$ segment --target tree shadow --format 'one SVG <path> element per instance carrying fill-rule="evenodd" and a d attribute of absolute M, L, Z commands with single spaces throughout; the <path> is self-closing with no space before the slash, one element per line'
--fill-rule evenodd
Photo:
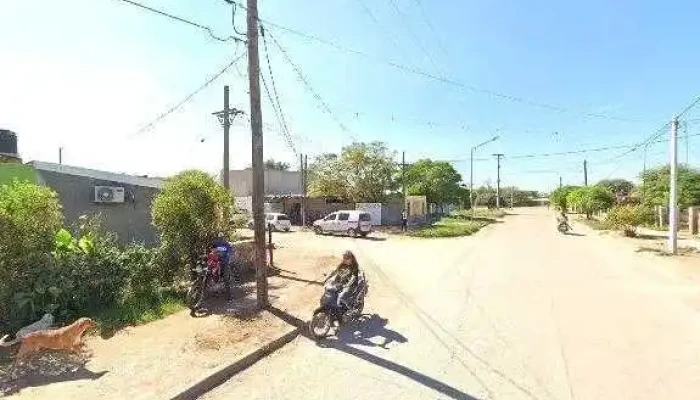
<path fill-rule="evenodd" d="M 255 285 L 244 285 L 232 288 L 231 293 L 231 300 L 227 299 L 223 292 L 213 292 L 208 294 L 201 309 L 191 315 L 195 318 L 203 318 L 216 315 L 246 320 L 251 318 L 258 314 L 260 310 L 255 297 Z M 269 294 L 270 300 L 278 299 L 276 295 Z M 268 288 L 273 289 L 279 288 L 279 286 L 269 285 Z"/>
<path fill-rule="evenodd" d="M 478 400 L 478 399 L 448 384 L 389 360 L 382 358 L 350 345 L 356 336 L 352 335 L 351 341 L 346 342 L 341 339 L 343 335 L 336 339 L 327 339 L 320 341 L 315 341 L 308 332 L 308 323 L 275 307 L 269 306 L 268 311 L 284 321 L 299 328 L 302 336 L 315 342 L 320 347 L 333 349 L 358 358 L 406 377 L 449 398 L 463 400 Z M 388 320 L 374 315 L 368 317 L 364 322 L 369 322 L 363 329 L 365 337 L 373 337 L 383 333 L 397 342 L 403 343 L 408 342 L 406 338 L 397 332 L 386 329 Z M 371 346 L 377 346 L 373 342 Z M 366 343 L 357 343 L 361 345 Z"/>
<path fill-rule="evenodd" d="M 306 283 L 319 286 L 323 286 L 325 282 L 313 280 L 309 280 L 301 278 L 286 275 L 280 274 L 278 274 L 277 277 L 283 279 L 300 282 Z"/>
<path fill-rule="evenodd" d="M 367 235 L 369 236 L 362 236 L 355 238 L 359 240 L 373 241 L 377 241 L 382 242 L 380 241 L 385 241 L 388 239 L 385 237 L 371 236 Z"/>
<path fill-rule="evenodd" d="M 80 380 L 97 380 L 109 371 L 93 372 L 85 367 L 90 355 L 84 352 L 73 353 L 57 351 L 47 351 L 31 359 L 26 363 L 16 369 L 15 374 L 12 373 L 13 363 L 6 363 L 0 364 L 0 395 L 8 396 L 20 392 L 23 388 L 42 386 L 56 383 Z"/>

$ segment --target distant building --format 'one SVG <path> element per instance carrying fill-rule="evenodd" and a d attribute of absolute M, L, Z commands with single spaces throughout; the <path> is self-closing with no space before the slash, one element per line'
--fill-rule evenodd
<path fill-rule="evenodd" d="M 38 183 L 50 187 L 58 194 L 66 221 L 70 225 L 76 223 L 81 215 L 100 214 L 105 230 L 116 233 L 121 243 L 140 242 L 150 246 L 158 243 L 157 233 L 151 222 L 151 203 L 162 188 L 164 181 L 160 179 L 128 175 L 46 162 L 34 161 L 27 164 L 34 167 Z"/>
<path fill-rule="evenodd" d="M 13 131 L 2 129 L 0 129 L 0 163 L 21 163 L 22 161 L 18 152 L 17 135 Z"/>
<path fill-rule="evenodd" d="M 294 171 L 264 170 L 264 195 L 266 198 L 266 212 L 276 212 L 275 206 L 270 207 L 270 202 L 275 203 L 276 199 L 285 198 L 300 198 L 302 194 L 301 179 L 301 171 Z M 252 212 L 253 176 L 253 170 L 231 170 L 229 173 L 229 180 L 231 193 L 235 199 L 236 207 L 240 210 L 248 213 Z"/>

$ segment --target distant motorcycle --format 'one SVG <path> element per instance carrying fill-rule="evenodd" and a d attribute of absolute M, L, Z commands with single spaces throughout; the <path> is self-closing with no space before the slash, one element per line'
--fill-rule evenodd
<path fill-rule="evenodd" d="M 563 220 L 562 220 L 558 222 L 558 226 L 557 228 L 560 233 L 564 234 L 568 233 L 568 232 L 571 228 L 567 222 Z"/>
<path fill-rule="evenodd" d="M 335 325 L 339 328 L 343 325 L 356 320 L 361 316 L 364 308 L 364 301 L 368 291 L 368 283 L 363 272 L 359 272 L 357 286 L 354 293 L 349 298 L 350 305 L 337 306 L 337 299 L 342 288 L 332 282 L 332 276 L 327 280 L 324 286 L 324 292 L 320 300 L 320 305 L 314 312 L 311 320 L 309 324 L 309 329 L 312 336 L 317 340 L 328 336 L 331 328 Z"/>
<path fill-rule="evenodd" d="M 190 314 L 194 315 L 201 307 L 205 298 L 206 289 L 212 283 L 216 284 L 223 280 L 227 298 L 231 297 L 231 283 L 232 273 L 234 269 L 230 264 L 230 259 L 233 252 L 232 246 L 227 242 L 221 242 L 211 246 L 207 254 L 199 259 L 195 267 L 192 271 L 192 279 L 186 295 L 186 304 L 190 310 Z"/>

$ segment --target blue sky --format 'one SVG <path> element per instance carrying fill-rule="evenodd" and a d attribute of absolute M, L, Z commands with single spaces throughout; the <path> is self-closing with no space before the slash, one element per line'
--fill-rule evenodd
<path fill-rule="evenodd" d="M 338 150 L 353 139 L 386 141 L 396 152 L 406 151 L 408 161 L 420 158 L 450 159 L 468 182 L 470 147 L 496 134 L 502 138 L 478 151 L 477 158 L 488 158 L 495 152 L 504 153 L 502 183 L 547 191 L 556 185 L 560 174 L 565 183 L 581 184 L 583 159 L 590 161 L 590 182 L 610 176 L 634 177 L 643 166 L 641 150 L 616 159 L 624 150 L 543 158 L 513 159 L 509 156 L 641 142 L 699 94 L 695 78 L 700 67 L 700 49 L 693 31 L 700 6 L 691 1 L 591 1 L 587 2 L 519 1 L 338 0 L 326 1 L 260 0 L 260 17 L 370 55 L 365 58 L 267 26 L 336 117 L 326 114 L 273 43 L 269 42 L 271 64 L 284 113 L 298 149 L 311 155 Z M 58 146 L 64 146 L 65 163 L 115 171 L 166 176 L 185 168 L 199 168 L 214 172 L 220 168 L 221 127 L 210 113 L 222 108 L 222 85 L 230 84 L 232 104 L 247 110 L 247 80 L 233 69 L 151 130 L 135 135 L 136 131 L 200 85 L 245 49 L 232 43 L 218 43 L 201 31 L 116 0 L 1 1 L 0 125 L 18 131 L 23 158 L 56 161 Z M 222 0 L 141 0 L 145 4 L 211 26 L 218 35 L 231 35 L 231 8 Z M 263 99 L 263 119 L 270 124 L 265 131 L 266 156 L 295 163 L 294 154 L 285 144 L 267 99 Z M 250 163 L 250 131 L 243 118 L 232 129 L 232 167 L 244 167 Z M 496 162 L 492 159 L 475 161 L 475 183 L 495 182 Z M 386 65 L 390 61 L 465 85 L 452 85 Z M 667 144 L 659 143 L 649 147 L 648 164 L 664 162 Z M 699 138 L 689 137 L 689 162 L 697 164 Z M 557 107 L 553 110 L 499 97 L 494 92 Z M 632 120 L 626 121 L 585 117 L 592 112 Z M 237 26 L 244 31 L 244 10 L 238 10 Z M 261 41 L 261 64 L 267 77 L 264 46 Z M 680 160 L 685 162 L 685 143 L 680 142 Z M 688 122 L 688 133 L 699 132 L 695 123 Z M 700 118 L 700 110 L 692 110 L 686 118 Z M 238 63 L 241 74 L 247 73 L 245 59 Z M 343 132 L 336 119 L 349 129 Z"/>

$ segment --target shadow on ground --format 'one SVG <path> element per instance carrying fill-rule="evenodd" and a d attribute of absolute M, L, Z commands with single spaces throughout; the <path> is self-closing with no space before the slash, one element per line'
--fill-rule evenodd
<path fill-rule="evenodd" d="M 82 380 L 97 380 L 109 371 L 94 372 L 87 369 L 85 365 L 89 359 L 89 354 L 82 352 L 78 353 L 56 352 L 47 352 L 36 356 L 17 368 L 13 377 L 13 363 L 2 360 L 0 366 L 0 395 L 9 395 L 17 393 L 24 388 L 42 386 L 54 383 Z"/>
<path fill-rule="evenodd" d="M 333 339 L 327 339 L 316 342 L 319 347 L 333 349 L 358 358 L 401 375 L 452 399 L 469 400 L 478 400 L 478 399 L 448 384 L 417 371 L 350 345 L 355 344 L 366 345 L 365 341 L 378 336 L 383 337 L 385 343 L 395 342 L 404 343 L 408 341 L 403 335 L 386 327 L 388 320 L 375 314 L 368 316 L 364 316 L 355 328 L 341 330 L 339 338 Z M 268 307 L 271 313 L 284 321 L 300 328 L 300 334 L 309 340 L 315 340 L 309 335 L 306 322 L 283 311 L 274 307 Z M 355 332 L 360 332 L 359 339 Z M 374 343 L 370 342 L 372 346 L 378 346 Z M 348 332 L 352 332 L 348 339 Z"/>

